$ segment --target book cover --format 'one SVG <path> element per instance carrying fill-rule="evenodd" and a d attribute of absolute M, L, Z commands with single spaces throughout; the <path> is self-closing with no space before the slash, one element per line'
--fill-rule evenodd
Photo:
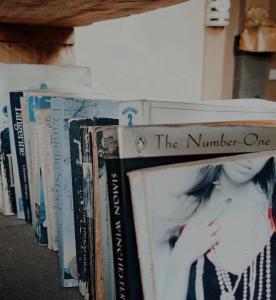
<path fill-rule="evenodd" d="M 142 168 L 187 161 L 193 161 L 202 159 L 241 153 L 275 149 L 274 128 L 261 126 L 237 125 L 229 126 L 221 123 L 217 125 L 195 125 L 153 126 L 134 126 L 130 128 L 121 127 L 107 130 L 103 130 L 107 172 L 111 218 L 116 289 L 116 297 L 124 297 L 128 299 L 142 299 L 141 281 L 138 258 L 128 180 L 126 174 L 130 171 Z"/>
<path fill-rule="evenodd" d="M 260 299 L 273 298 L 276 294 L 276 290 L 271 281 L 274 275 L 275 253 L 275 225 L 271 209 L 275 204 L 275 186 L 276 182 L 275 161 L 276 151 L 224 157 L 187 163 L 181 163 L 134 171 L 129 173 L 131 196 L 143 290 L 144 300 L 183 299 L 243 299 L 247 296 L 251 299 Z"/>

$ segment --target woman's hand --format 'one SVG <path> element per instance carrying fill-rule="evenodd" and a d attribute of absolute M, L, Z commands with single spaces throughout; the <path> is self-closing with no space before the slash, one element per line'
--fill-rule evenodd
<path fill-rule="evenodd" d="M 171 263 L 175 263 L 179 265 L 182 261 L 186 265 L 190 265 L 201 256 L 205 254 L 209 250 L 216 244 L 219 242 L 218 234 L 220 229 L 219 223 L 215 222 L 210 224 L 198 224 L 192 223 L 185 226 L 180 235 L 171 253 L 170 257 Z"/>
<path fill-rule="evenodd" d="M 219 242 L 218 234 L 220 227 L 217 222 L 209 224 L 208 223 L 202 224 L 192 222 L 184 227 L 173 249 L 170 253 L 164 280 L 160 286 L 159 300 L 181 300 L 186 299 L 187 295 L 190 268 L 193 262 L 209 250 L 214 245 Z"/>

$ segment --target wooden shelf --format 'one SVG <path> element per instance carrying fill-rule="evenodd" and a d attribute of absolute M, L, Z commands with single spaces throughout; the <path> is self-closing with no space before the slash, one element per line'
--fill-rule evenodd
<path fill-rule="evenodd" d="M 34 26 L 14 24 L 0 24 L 0 62 L 5 63 L 24 63 L 47 64 L 70 65 L 74 64 L 74 57 L 73 48 L 75 40 L 74 37 L 74 29 L 72 28 L 51 27 L 43 26 Z"/>
<path fill-rule="evenodd" d="M 99 21 L 118 18 L 152 10 L 163 7 L 169 6 L 187 1 L 188 0 L 43 0 L 9 0 L 0 2 L 0 23 L 14 23 L 32 25 L 42 25 L 64 27 L 72 27 L 86 25 Z"/>
<path fill-rule="evenodd" d="M 276 27 L 258 27 L 260 28 L 252 29 L 246 28 L 241 35 L 240 44 L 239 48 L 244 51 L 253 52 L 276 52 Z"/>

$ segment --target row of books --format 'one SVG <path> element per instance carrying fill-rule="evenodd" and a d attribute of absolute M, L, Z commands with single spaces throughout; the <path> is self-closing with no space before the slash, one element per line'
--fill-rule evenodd
<path fill-rule="evenodd" d="M 165 279 L 160 277 L 166 273 L 154 259 L 160 256 L 154 242 L 161 231 L 168 244 L 177 236 L 173 217 L 177 218 L 176 201 L 181 193 L 181 186 L 186 184 L 187 178 L 195 181 L 193 169 L 208 165 L 202 159 L 209 159 L 208 164 L 219 164 L 233 160 L 233 155 L 258 152 L 267 157 L 276 149 L 275 129 L 276 103 L 257 99 L 197 102 L 168 102 L 144 100 L 113 99 L 92 94 L 90 74 L 88 68 L 23 65 L 9 65 L 1 64 L 0 71 L 3 83 L 1 135 L 0 211 L 7 216 L 13 214 L 31 224 L 40 244 L 58 252 L 61 283 L 65 287 L 79 286 L 81 294 L 88 299 L 164 299 L 158 288 Z M 240 160 L 249 160 L 247 156 L 235 156 Z M 180 165 L 164 167 L 175 163 L 185 163 Z M 163 197 L 172 202 L 166 204 Z"/>

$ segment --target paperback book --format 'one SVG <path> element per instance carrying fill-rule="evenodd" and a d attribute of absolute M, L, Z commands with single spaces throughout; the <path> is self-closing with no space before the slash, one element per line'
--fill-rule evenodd
<path fill-rule="evenodd" d="M 17 207 L 16 203 L 15 190 L 14 178 L 13 173 L 13 169 L 11 153 L 9 137 L 9 132 L 8 128 L 1 131 L 0 136 L 1 152 L 0 159 L 1 174 L 0 179 L 4 188 L 2 194 L 3 192 L 3 202 L 1 210 L 5 215 L 11 215 L 15 214 L 19 211 L 22 210 L 22 206 Z"/>
<path fill-rule="evenodd" d="M 116 290 L 116 298 L 143 299 L 137 248 L 132 211 L 132 207 L 127 173 L 137 169 L 181 162 L 193 161 L 222 156 L 275 149 L 276 142 L 274 138 L 275 122 L 268 122 L 269 126 L 257 122 L 239 123 L 235 125 L 226 122 L 215 125 L 208 124 L 161 126 L 136 126 L 129 128 L 122 127 L 103 130 L 106 166 L 107 170 L 109 199 L 110 203 L 111 223 Z"/>
<path fill-rule="evenodd" d="M 106 241 L 98 238 L 101 233 L 95 233 L 95 225 L 99 218 L 99 213 L 95 213 L 94 200 L 93 202 L 94 194 L 93 183 L 94 179 L 93 170 L 92 131 L 95 126 L 110 125 L 118 124 L 118 120 L 103 118 L 99 119 L 77 119 L 71 120 L 69 132 L 70 140 L 70 148 L 72 175 L 72 188 L 74 208 L 77 264 L 79 277 L 79 286 L 81 294 L 87 299 L 95 299 L 96 293 L 97 280 L 102 280 L 103 276 L 105 281 L 105 273 L 100 276 L 102 265 L 105 265 L 105 259 L 103 263 L 103 255 L 99 246 Z M 109 290 L 104 287 L 104 295 L 110 300 L 108 296 Z M 103 292 L 98 290 L 97 296 Z"/>
<path fill-rule="evenodd" d="M 34 97 L 25 97 L 21 100 L 22 106 L 23 130 L 24 131 L 25 147 L 26 169 L 27 169 L 28 181 L 25 178 L 25 189 L 29 192 L 29 196 L 32 212 L 32 224 L 38 240 L 39 244 L 44 246 L 48 246 L 48 214 L 46 214 L 46 205 L 43 182 L 43 174 L 40 165 L 41 160 L 39 153 L 39 141 L 37 121 L 36 114 L 36 110 L 38 106 L 37 99 Z"/>
<path fill-rule="evenodd" d="M 54 176 L 53 165 L 53 155 L 52 134 L 51 117 L 50 102 L 47 97 L 38 97 L 38 108 L 36 112 L 38 139 L 40 163 L 40 167 L 42 174 L 41 178 L 42 180 L 42 186 L 44 187 L 45 203 L 45 208 L 47 219 L 47 225 L 48 247 L 50 249 L 56 251 L 58 250 L 58 239 L 57 228 L 56 211 L 54 197 L 54 181 L 53 174 Z"/>
<path fill-rule="evenodd" d="M 235 99 L 233 100 L 215 100 L 191 102 L 182 102 L 160 101 L 144 100 L 130 101 L 120 109 L 120 116 L 124 118 L 126 124 L 130 125 L 161 124 L 169 124 L 173 122 L 178 123 L 184 123 L 217 122 L 241 120 L 264 120 L 275 119 L 276 115 L 276 106 L 275 102 L 261 99 Z M 174 119 L 172 121 L 172 115 Z"/>

